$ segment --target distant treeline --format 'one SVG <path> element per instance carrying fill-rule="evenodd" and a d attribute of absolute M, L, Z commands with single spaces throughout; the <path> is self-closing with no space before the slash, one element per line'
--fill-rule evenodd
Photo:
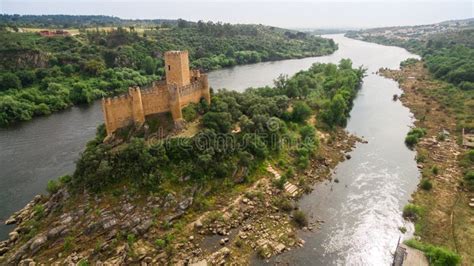
<path fill-rule="evenodd" d="M 137 20 L 131 19 L 122 19 L 117 17 L 98 15 L 22 15 L 16 14 L 12 15 L 4 14 L 0 16 L 0 25 L 4 26 L 17 27 L 49 28 L 74 28 L 95 27 L 120 26 L 124 27 L 133 26 L 150 26 L 163 24 L 172 25 L 176 25 L 179 20 L 159 19 L 141 19 Z"/>

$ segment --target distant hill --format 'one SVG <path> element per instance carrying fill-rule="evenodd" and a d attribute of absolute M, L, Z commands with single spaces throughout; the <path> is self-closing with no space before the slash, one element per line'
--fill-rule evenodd
<path fill-rule="evenodd" d="M 126 27 L 131 26 L 151 26 L 165 24 L 172 25 L 176 25 L 179 20 L 161 19 L 122 19 L 117 17 L 98 15 L 22 15 L 16 14 L 12 15 L 4 14 L 0 16 L 0 25 L 5 26 L 51 28 L 72 28 L 95 27 L 120 26 Z"/>

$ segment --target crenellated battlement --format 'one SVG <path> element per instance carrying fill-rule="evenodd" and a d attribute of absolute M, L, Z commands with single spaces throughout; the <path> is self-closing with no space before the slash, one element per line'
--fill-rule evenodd
<path fill-rule="evenodd" d="M 128 93 L 118 96 L 106 98 L 102 98 L 102 106 L 108 135 L 111 135 L 117 129 L 133 123 L 143 124 L 147 115 L 166 112 L 171 112 L 174 122 L 179 124 L 182 119 L 182 114 L 181 109 L 192 102 L 196 103 L 203 99 L 210 103 L 210 93 L 207 75 L 201 74 L 199 70 L 189 70 L 188 51 L 170 51 L 165 53 L 166 81 L 155 81 L 150 86 L 143 89 L 137 86 L 129 88 Z"/>

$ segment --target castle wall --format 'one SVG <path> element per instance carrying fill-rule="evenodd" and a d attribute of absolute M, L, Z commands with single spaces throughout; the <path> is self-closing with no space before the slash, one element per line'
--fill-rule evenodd
<path fill-rule="evenodd" d="M 165 52 L 166 69 L 170 65 L 170 69 L 166 74 L 166 82 L 161 81 L 153 82 L 150 88 L 142 89 L 135 87 L 129 88 L 128 94 L 117 97 L 103 99 L 102 104 L 107 134 L 110 135 L 117 129 L 133 123 L 143 124 L 145 121 L 145 116 L 165 112 L 171 112 L 173 119 L 177 125 L 181 123 L 182 119 L 182 108 L 186 106 L 190 103 L 197 103 L 203 98 L 210 104 L 210 93 L 207 75 L 203 74 L 196 70 L 189 72 L 188 52 Z"/>
<path fill-rule="evenodd" d="M 113 132 L 117 129 L 128 125 L 133 122 L 133 115 L 132 111 L 131 100 L 128 95 L 122 95 L 122 96 L 104 99 L 102 100 L 102 104 L 105 120 L 106 129 L 109 134 Z"/>
<path fill-rule="evenodd" d="M 145 116 L 152 114 L 166 112 L 170 110 L 169 103 L 169 95 L 168 88 L 166 85 L 161 87 L 157 87 L 147 91 L 142 91 L 142 98 L 143 108 Z"/>

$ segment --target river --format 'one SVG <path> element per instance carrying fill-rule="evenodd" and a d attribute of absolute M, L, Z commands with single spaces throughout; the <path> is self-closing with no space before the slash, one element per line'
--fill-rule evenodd
<path fill-rule="evenodd" d="M 405 225 L 400 213 L 418 183 L 419 175 L 414 158 L 415 154 L 403 145 L 404 138 L 413 122 L 411 113 L 397 101 L 392 101 L 392 95 L 401 93 L 397 83 L 374 74 L 380 67 L 397 68 L 402 60 L 416 56 L 401 48 L 384 46 L 345 38 L 341 35 L 327 35 L 338 43 L 339 51 L 327 56 L 253 64 L 209 72 L 209 81 L 212 88 L 226 88 L 241 91 L 248 87 L 269 86 L 280 73 L 291 75 L 310 66 L 315 62 L 336 63 L 342 58 L 351 58 L 355 66 L 362 65 L 368 69 L 368 74 L 356 99 L 347 128 L 349 132 L 365 138 L 369 144 L 358 144 L 352 154 L 352 159 L 339 164 L 332 177 L 339 179 L 339 183 L 328 182 L 316 185 L 314 191 L 301 199 L 300 206 L 312 219 L 325 220 L 320 229 L 310 232 L 301 232 L 300 236 L 306 241 L 305 247 L 290 251 L 274 259 L 292 264 L 317 265 L 344 264 L 361 265 L 387 265 L 391 263 L 391 255 L 401 234 L 397 228 Z M 0 129 L 0 221 L 4 220 L 15 211 L 22 207 L 37 194 L 44 193 L 47 181 L 72 172 L 74 168 L 74 162 L 85 147 L 85 143 L 94 136 L 96 128 L 103 120 L 99 101 L 88 107 L 74 107 L 66 111 L 43 117 L 6 129 Z M 0 229 L 0 239 L 6 238 L 12 228 L 2 225 Z M 257 264 L 264 261 L 253 261 Z"/>

